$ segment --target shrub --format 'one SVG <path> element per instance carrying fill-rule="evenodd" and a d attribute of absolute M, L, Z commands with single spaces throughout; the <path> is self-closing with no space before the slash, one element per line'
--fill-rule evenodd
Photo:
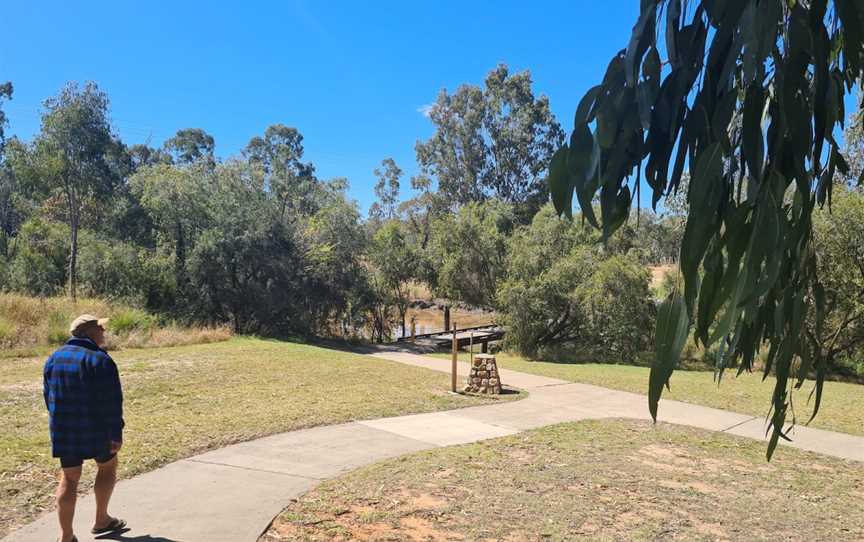
<path fill-rule="evenodd" d="M 627 361 L 633 360 L 639 352 L 649 348 L 653 333 L 654 307 L 649 287 L 649 274 L 634 255 L 608 255 L 577 222 L 558 218 L 549 206 L 536 215 L 530 226 L 519 230 L 510 240 L 507 274 L 497 290 L 498 303 L 504 324 L 508 326 L 507 345 L 530 357 L 546 352 L 578 350 L 581 354 Z"/>
<path fill-rule="evenodd" d="M 635 256 L 616 255 L 597 264 L 588 275 L 587 279 L 576 287 L 574 294 L 580 305 L 586 321 L 583 336 L 586 341 L 605 354 L 612 354 L 626 360 L 633 360 L 638 353 L 650 348 L 656 310 L 652 298 L 649 285 L 650 274 Z"/>
<path fill-rule="evenodd" d="M 434 223 L 429 246 L 433 266 L 437 271 L 435 293 L 448 299 L 461 301 L 473 306 L 490 307 L 494 305 L 497 282 L 504 276 L 506 265 L 506 253 L 508 238 L 515 224 L 512 206 L 497 200 L 487 202 L 466 204 L 456 214 L 446 214 Z"/>
<path fill-rule="evenodd" d="M 155 310 L 160 311 L 176 309 L 175 305 L 177 296 L 174 257 L 160 252 L 142 249 L 138 257 L 141 267 L 142 282 L 141 288 L 144 293 L 143 305 L 149 310 Z"/>
<path fill-rule="evenodd" d="M 126 335 L 133 331 L 148 332 L 156 325 L 156 318 L 140 309 L 120 309 L 119 311 L 113 312 L 108 323 L 108 329 L 113 333 L 120 335 Z"/>
<path fill-rule="evenodd" d="M 851 189 L 841 185 L 834 189 L 832 205 L 816 211 L 813 216 L 814 242 L 820 277 L 824 290 L 825 313 L 823 321 L 817 323 L 814 311 L 810 311 L 808 324 L 809 332 L 818 337 L 829 371 L 848 376 L 864 377 L 862 369 L 864 357 L 864 241 L 864 191 Z"/>
<path fill-rule="evenodd" d="M 69 337 L 69 327 L 72 317 L 67 313 L 56 311 L 49 313 L 47 321 L 47 340 L 48 344 L 53 345 L 63 344 Z"/>
<path fill-rule="evenodd" d="M 68 253 L 68 228 L 59 223 L 37 219 L 32 219 L 23 225 L 12 246 L 10 263 L 8 269 L 8 287 L 14 290 L 41 296 L 56 295 L 63 291 L 67 277 L 66 269 Z"/>
<path fill-rule="evenodd" d="M 146 296 L 143 268 L 139 259 L 137 249 L 132 245 L 114 240 L 106 241 L 87 233 L 81 236 L 78 271 L 82 294 L 90 296 L 129 301 L 135 303 L 143 301 Z"/>

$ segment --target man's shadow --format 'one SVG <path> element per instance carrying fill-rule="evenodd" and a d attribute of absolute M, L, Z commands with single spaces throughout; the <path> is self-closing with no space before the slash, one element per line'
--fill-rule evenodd
<path fill-rule="evenodd" d="M 180 542 L 180 541 L 157 536 L 146 535 L 134 536 L 125 536 L 125 533 L 129 532 L 129 528 L 99 535 L 94 538 L 97 540 L 111 540 L 121 542 Z"/>

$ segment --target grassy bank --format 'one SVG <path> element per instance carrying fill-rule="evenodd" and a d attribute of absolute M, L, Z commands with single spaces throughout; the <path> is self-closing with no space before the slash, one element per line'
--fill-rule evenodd
<path fill-rule="evenodd" d="M 233 334 L 228 327 L 187 327 L 164 321 L 145 311 L 125 305 L 92 298 L 80 298 L 75 301 L 65 297 L 39 298 L 7 293 L 0 296 L 0 357 L 17 357 L 43 354 L 55 346 L 63 343 L 69 336 L 69 324 L 77 316 L 84 313 L 110 318 L 107 337 L 111 348 L 163 347 L 216 342 L 229 339 Z"/>
<path fill-rule="evenodd" d="M 518 397 L 473 397 L 450 394 L 448 375 L 369 357 L 299 344 L 236 337 L 230 341 L 204 345 L 122 351 L 115 354 L 124 388 L 126 429 L 120 472 L 124 478 L 205 450 L 274 433 L 346 421 L 462 407 Z M 42 399 L 41 369 L 45 358 L 6 359 L 0 365 L 0 427 L 4 427 L 0 448 L 0 536 L 50 507 L 57 465 L 50 455 L 45 408 Z M 89 490 L 94 469 L 86 466 L 83 490 Z"/>
<path fill-rule="evenodd" d="M 671 391 L 665 390 L 662 398 L 676 400 L 758 416 L 767 415 L 774 383 L 773 376 L 762 382 L 761 374 L 744 374 L 736 378 L 734 371 L 728 371 L 718 387 L 712 371 L 676 371 L 671 378 Z M 496 355 L 499 365 L 505 368 L 523 372 L 643 394 L 647 394 L 649 368 L 626 365 L 532 361 L 508 353 L 500 353 Z M 820 411 L 810 426 L 864 436 L 864 386 L 850 383 L 826 382 Z M 811 410 L 808 406 L 808 396 L 813 386 L 813 382 L 806 382 L 802 389 L 792 393 L 799 424 L 809 420 Z M 467 360 L 468 353 L 460 353 L 460 359 Z M 663 414 L 662 405 L 658 416 L 662 419 Z M 449 354 L 435 354 L 441 357 L 449 357 Z"/>
<path fill-rule="evenodd" d="M 379 463 L 327 482 L 288 506 L 261 541 L 358 540 L 442 541 L 447 540 L 822 540 L 849 541 L 864 538 L 864 509 L 860 507 L 864 477 L 861 465 L 791 449 L 770 463 L 764 461 L 764 444 L 741 438 L 694 429 L 640 421 L 604 420 L 560 425 L 471 445 L 437 449 Z"/>

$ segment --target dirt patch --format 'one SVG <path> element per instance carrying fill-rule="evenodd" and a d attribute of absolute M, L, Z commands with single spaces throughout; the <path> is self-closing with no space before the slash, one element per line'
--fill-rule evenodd
<path fill-rule="evenodd" d="M 688 520 L 692 525 L 696 532 L 702 535 L 708 536 L 711 540 L 729 540 L 728 535 L 722 525 L 718 523 L 704 521 L 693 514 L 688 514 Z"/>
<path fill-rule="evenodd" d="M 527 464 L 531 463 L 534 459 L 534 455 L 530 453 L 523 449 L 514 449 L 507 452 L 510 459 L 518 463 L 523 464 Z"/>
<path fill-rule="evenodd" d="M 704 470 L 713 473 L 727 472 L 730 473 L 743 473 L 747 472 L 753 468 L 753 465 L 743 461 L 737 460 L 729 460 L 725 461 L 712 458 L 702 458 L 700 461 L 700 470 Z M 767 464 L 764 466 L 770 468 Z"/>
<path fill-rule="evenodd" d="M 379 522 L 366 525 L 347 524 L 347 527 L 351 535 L 350 538 L 334 537 L 334 540 L 353 540 L 366 541 L 395 540 L 399 538 L 391 537 L 396 531 L 394 527 L 386 523 Z M 348 522 L 339 522 L 343 525 Z"/>
<path fill-rule="evenodd" d="M 699 474 L 697 470 L 682 465 L 678 465 L 671 463 L 663 463 L 647 459 L 635 458 L 636 461 L 642 465 L 661 471 L 671 473 L 682 473 L 691 476 L 696 476 Z"/>
<path fill-rule="evenodd" d="M 417 541 L 426 541 L 435 542 L 453 540 L 464 540 L 463 536 L 450 534 L 436 528 L 433 523 L 426 519 L 414 516 L 410 516 L 400 519 L 400 534 L 405 536 L 408 540 Z"/>
<path fill-rule="evenodd" d="M 447 500 L 445 498 L 428 494 L 423 494 L 413 497 L 410 501 L 410 508 L 417 510 L 435 510 L 443 507 L 447 504 Z"/>
<path fill-rule="evenodd" d="M 434 473 L 434 477 L 440 479 L 445 479 L 454 475 L 456 470 L 452 468 L 443 468 Z"/>
<path fill-rule="evenodd" d="M 476 444 L 439 449 L 377 464 L 324 484 L 288 508 L 274 525 L 266 540 L 338 540 L 342 539 L 428 541 L 471 540 L 497 541 L 552 540 L 819 540 L 848 541 L 864 539 L 864 511 L 860 506 L 864 472 L 859 463 L 836 460 L 810 453 L 784 449 L 783 459 L 764 468 L 764 443 L 677 426 L 661 426 L 662 431 L 652 430 L 650 422 L 606 420 L 561 425 Z M 338 507 L 349 511 L 326 522 L 303 526 L 304 518 L 318 518 L 319 511 Z M 278 528 L 286 520 L 302 526 L 301 531 Z"/>

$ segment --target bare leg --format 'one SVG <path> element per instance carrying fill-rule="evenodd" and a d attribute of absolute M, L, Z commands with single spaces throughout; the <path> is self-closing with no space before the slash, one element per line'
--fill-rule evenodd
<path fill-rule="evenodd" d="M 98 470 L 94 486 L 94 492 L 96 503 L 96 518 L 94 528 L 100 528 L 104 527 L 113 519 L 108 514 L 108 506 L 116 481 L 118 459 L 116 456 L 109 461 L 104 463 L 97 463 Z"/>
<path fill-rule="evenodd" d="M 61 473 L 56 495 L 57 503 L 58 515 L 61 531 L 61 542 L 71 542 L 74 536 L 73 529 L 73 521 L 75 510 L 77 496 L 78 484 L 81 476 L 82 466 L 61 469 Z"/>

